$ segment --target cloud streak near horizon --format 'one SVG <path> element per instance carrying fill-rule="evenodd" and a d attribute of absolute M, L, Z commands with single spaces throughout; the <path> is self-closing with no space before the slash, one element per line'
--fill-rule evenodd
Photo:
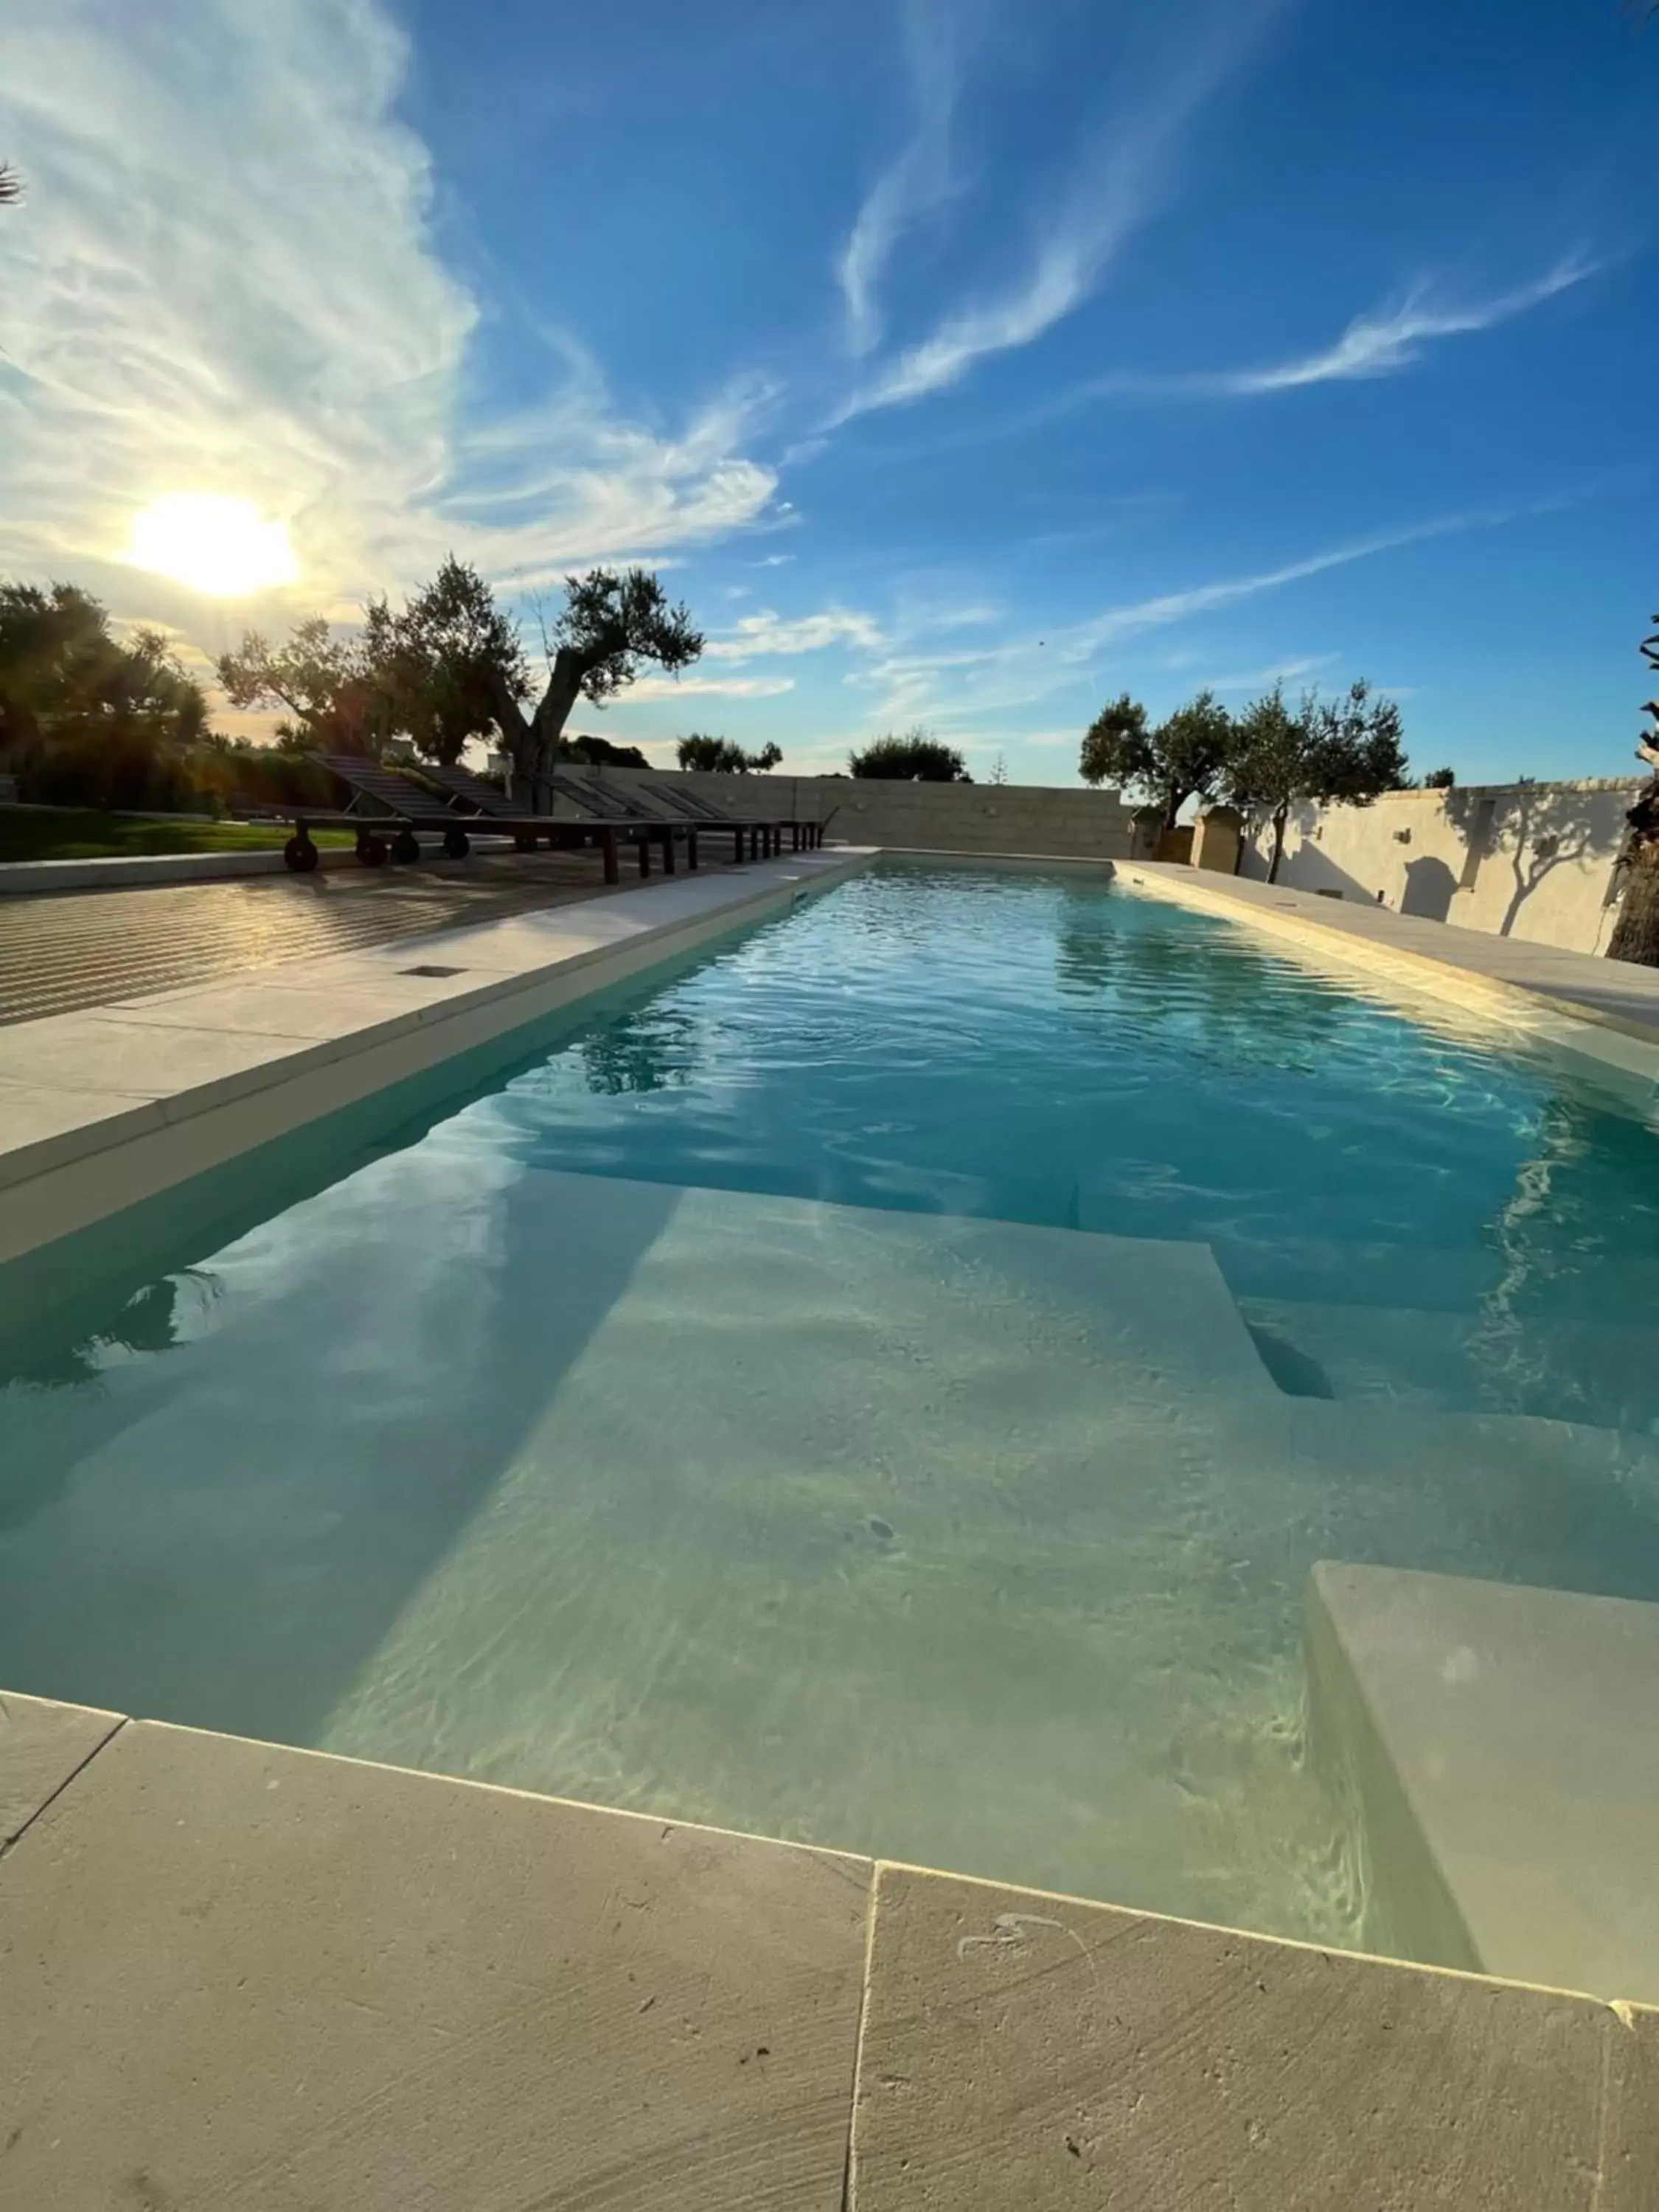
<path fill-rule="evenodd" d="M 1064 633 L 1060 649 L 1067 659 L 1088 660 L 1103 648 L 1152 629 L 1222 609 L 1288 586 L 1377 556 L 1467 532 L 1498 527 L 1511 521 L 1559 511 L 1583 494 L 1571 494 L 1510 507 L 1459 512 L 1398 530 L 1376 533 L 1273 568 L 1153 597 L 1107 610 Z"/>

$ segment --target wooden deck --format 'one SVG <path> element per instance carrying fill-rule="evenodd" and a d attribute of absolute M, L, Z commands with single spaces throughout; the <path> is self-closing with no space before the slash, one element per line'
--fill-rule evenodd
<path fill-rule="evenodd" d="M 178 988 L 190 982 L 335 953 L 612 894 L 602 882 L 598 854 L 503 854 L 396 870 L 345 869 L 313 874 L 59 894 L 0 902 L 0 1023 L 15 1023 Z M 630 869 L 625 867 L 620 889 L 640 888 Z"/>

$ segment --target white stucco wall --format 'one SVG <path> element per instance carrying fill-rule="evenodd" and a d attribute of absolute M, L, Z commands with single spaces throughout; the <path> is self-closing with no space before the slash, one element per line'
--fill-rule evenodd
<path fill-rule="evenodd" d="M 1618 909 L 1610 898 L 1615 863 L 1625 837 L 1624 815 L 1644 785 L 1636 779 L 1414 791 L 1384 794 L 1369 807 L 1307 805 L 1292 812 L 1278 879 L 1288 886 L 1366 901 L 1468 927 L 1592 953 L 1604 951 Z M 1272 832 L 1263 830 L 1246 850 L 1242 872 L 1258 880 L 1267 877 Z"/>

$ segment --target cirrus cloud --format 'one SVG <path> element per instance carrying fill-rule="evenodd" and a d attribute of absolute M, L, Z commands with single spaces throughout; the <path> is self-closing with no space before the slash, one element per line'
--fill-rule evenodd
<path fill-rule="evenodd" d="M 647 676 L 637 679 L 629 689 L 629 702 L 672 698 L 687 695 L 750 698 L 778 696 L 794 690 L 794 679 L 788 678 L 769 678 L 719 675 L 694 677 Z"/>
<path fill-rule="evenodd" d="M 408 58 L 403 35 L 380 0 L 293 0 L 263 9 L 236 0 L 157 0 L 119 12 L 90 0 L 11 0 L 0 15 L 0 140 L 29 176 L 30 193 L 0 230 L 5 353 L 0 356 L 0 566 L 33 574 L 120 559 L 133 514 L 161 494 L 185 490 L 237 495 L 289 528 L 309 601 L 337 602 L 411 581 L 453 548 L 494 574 L 532 581 L 584 561 L 709 542 L 760 520 L 772 506 L 776 477 L 742 448 L 769 395 L 754 382 L 737 385 L 670 432 L 620 416 L 592 363 L 562 347 L 544 404 L 512 420 L 468 422 L 462 369 L 481 324 L 478 303 L 438 257 L 428 227 L 434 183 L 426 147 L 396 115 Z"/>

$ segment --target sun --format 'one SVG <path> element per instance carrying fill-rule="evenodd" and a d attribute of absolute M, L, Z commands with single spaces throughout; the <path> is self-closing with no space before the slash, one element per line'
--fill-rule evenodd
<path fill-rule="evenodd" d="M 235 496 L 177 492 L 159 497 L 132 520 L 129 557 L 136 564 L 209 594 L 232 598 L 295 580 L 299 569 L 283 522 L 264 520 L 251 502 Z"/>

